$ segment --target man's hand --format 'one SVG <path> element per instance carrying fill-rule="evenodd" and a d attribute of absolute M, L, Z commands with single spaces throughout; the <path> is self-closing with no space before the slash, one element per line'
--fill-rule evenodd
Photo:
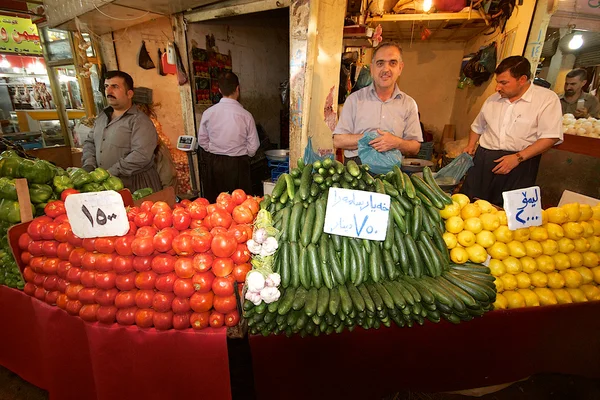
<path fill-rule="evenodd" d="M 87 172 L 91 172 L 91 171 L 95 170 L 96 167 L 92 165 L 87 164 L 89 165 L 85 165 L 81 168 L 83 169 Z"/>
<path fill-rule="evenodd" d="M 588 116 L 588 109 L 585 107 L 577 109 L 576 109 L 573 114 L 575 118 L 587 118 Z"/>
<path fill-rule="evenodd" d="M 380 136 L 376 138 L 369 142 L 369 145 L 379 152 L 383 152 L 395 149 L 397 149 L 400 140 L 402 140 L 391 133 L 386 131 L 378 130 L 377 131 Z"/>
<path fill-rule="evenodd" d="M 463 150 L 463 152 L 468 154 L 472 156 L 475 154 L 476 146 L 477 145 L 467 145 Z"/>
<path fill-rule="evenodd" d="M 496 174 L 507 174 L 511 172 L 519 163 L 518 159 L 515 153 L 510 155 L 504 156 L 498 159 L 493 161 L 499 164 L 491 171 Z"/>

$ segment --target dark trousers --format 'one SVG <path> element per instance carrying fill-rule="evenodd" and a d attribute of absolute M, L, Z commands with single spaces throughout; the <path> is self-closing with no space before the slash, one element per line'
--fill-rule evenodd
<path fill-rule="evenodd" d="M 202 151 L 203 164 L 203 168 L 200 174 L 202 182 L 203 192 L 203 197 L 213 203 L 221 192 L 231 192 L 236 189 L 243 189 L 246 193 L 250 194 L 252 190 L 250 160 L 250 156 L 234 156 L 218 155 Z"/>
<path fill-rule="evenodd" d="M 502 207 L 503 203 L 502 192 L 507 191 L 534 186 L 538 171 L 541 155 L 536 156 L 521 163 L 514 168 L 510 173 L 505 175 L 492 173 L 492 171 L 498 163 L 493 161 L 501 157 L 516 153 L 511 151 L 495 150 L 489 150 L 479 146 L 474 157 L 474 165 L 468 172 L 461 191 L 471 199 L 476 198 L 486 200 L 495 205 Z"/>

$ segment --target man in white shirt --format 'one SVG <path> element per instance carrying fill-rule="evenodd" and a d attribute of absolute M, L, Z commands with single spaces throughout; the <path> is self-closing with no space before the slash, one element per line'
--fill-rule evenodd
<path fill-rule="evenodd" d="M 500 63 L 495 71 L 497 84 L 495 93 L 487 99 L 471 127 L 468 144 L 463 151 L 474 156 L 474 167 L 470 169 L 461 191 L 471 198 L 485 199 L 499 206 L 503 205 L 502 192 L 533 186 L 537 175 L 541 154 L 563 139 L 561 106 L 558 96 L 551 90 L 531 84 L 531 69 L 529 61 L 520 55 L 507 58 Z M 480 146 L 476 149 L 478 140 Z"/>

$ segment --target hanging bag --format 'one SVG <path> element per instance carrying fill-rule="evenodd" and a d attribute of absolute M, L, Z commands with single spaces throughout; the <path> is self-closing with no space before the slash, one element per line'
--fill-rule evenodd
<path fill-rule="evenodd" d="M 165 76 L 168 75 L 164 72 L 162 60 L 162 53 L 159 47 L 158 50 L 158 61 L 159 59 L 158 67 L 158 71 L 161 76 Z"/>
<path fill-rule="evenodd" d="M 145 45 L 145 41 L 142 41 L 142 46 L 141 46 L 138 59 L 138 63 L 141 68 L 146 69 L 151 69 L 155 68 L 155 66 L 147 50 Z"/>

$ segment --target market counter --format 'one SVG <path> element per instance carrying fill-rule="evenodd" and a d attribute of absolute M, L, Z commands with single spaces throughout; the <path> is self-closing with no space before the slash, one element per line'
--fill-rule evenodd
<path fill-rule="evenodd" d="M 411 328 L 382 328 L 368 331 L 358 328 L 354 331 L 316 337 L 251 336 L 250 341 L 253 363 L 257 399 L 310 399 L 333 398 L 356 399 L 378 399 L 405 389 L 428 391 L 450 391 L 489 386 L 518 380 L 537 373 L 561 373 L 600 378 L 600 302 L 565 305 L 490 312 L 482 318 L 456 325 L 443 321 L 438 324 L 429 323 Z"/>
<path fill-rule="evenodd" d="M 57 307 L 50 306 L 22 292 L 0 285 L 0 319 L 3 323 L 0 332 L 0 363 L 26 380 L 48 391 L 51 399 L 181 399 L 186 398 L 231 399 L 229 368 L 225 328 L 215 330 L 209 329 L 198 332 L 192 330 L 159 332 L 155 330 L 85 322 L 79 318 L 71 316 Z"/>

